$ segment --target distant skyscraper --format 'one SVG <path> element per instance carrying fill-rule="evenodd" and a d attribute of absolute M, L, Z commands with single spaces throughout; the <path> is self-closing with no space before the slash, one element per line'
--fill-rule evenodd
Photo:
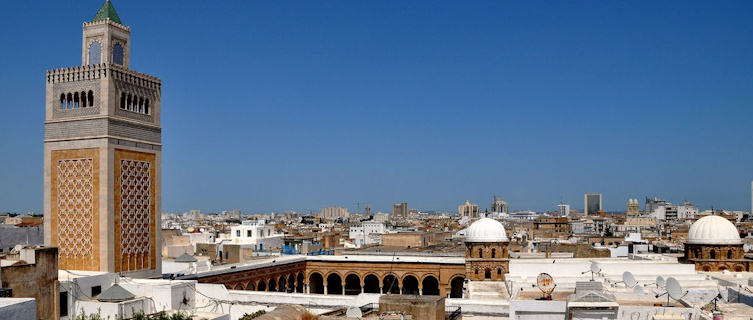
<path fill-rule="evenodd" d="M 599 193 L 589 193 L 584 195 L 584 214 L 589 215 L 597 215 L 600 210 L 602 210 L 602 195 Z"/>
<path fill-rule="evenodd" d="M 364 215 L 366 216 L 370 216 L 371 214 L 371 209 L 369 204 L 366 204 L 364 210 Z"/>
<path fill-rule="evenodd" d="M 477 218 L 479 215 L 479 209 L 478 205 L 474 204 L 470 204 L 469 200 L 466 200 L 465 204 L 458 207 L 458 215 L 462 217 L 463 216 L 465 216 L 473 218 Z"/>
<path fill-rule="evenodd" d="M 393 206 L 392 213 L 392 217 L 395 218 L 407 218 L 408 216 L 408 208 L 407 203 L 403 202 L 404 203 L 394 204 Z"/>
<path fill-rule="evenodd" d="M 639 216 L 640 212 L 638 199 L 629 199 L 627 206 L 627 211 L 626 216 L 629 217 L 635 217 Z"/>
<path fill-rule="evenodd" d="M 111 272 L 132 276 L 158 276 L 161 272 L 160 226 L 161 216 L 161 79 L 129 69 L 131 54 L 130 27 L 124 25 L 108 0 L 90 21 L 82 23 L 81 66 L 51 70 L 46 73 L 46 101 L 44 148 L 44 187 L 45 245 L 59 247 L 59 269 Z"/>
<path fill-rule="evenodd" d="M 492 213 L 502 213 L 506 214 L 509 213 L 509 207 L 508 203 L 501 199 L 498 199 L 495 194 L 493 198 L 493 202 L 491 205 L 491 209 Z"/>
<path fill-rule="evenodd" d="M 562 217 L 568 216 L 570 212 L 570 205 L 568 204 L 560 203 L 557 207 L 558 215 Z"/>
<path fill-rule="evenodd" d="M 346 218 L 349 217 L 349 212 L 347 208 L 342 207 L 333 206 L 331 207 L 322 208 L 321 210 L 320 215 L 321 218 L 330 219 Z"/>

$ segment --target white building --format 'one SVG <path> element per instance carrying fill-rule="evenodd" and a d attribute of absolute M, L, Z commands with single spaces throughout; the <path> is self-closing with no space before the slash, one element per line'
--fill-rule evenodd
<path fill-rule="evenodd" d="M 265 220 L 256 220 L 254 221 L 245 221 L 240 225 L 231 227 L 231 238 L 230 243 L 233 244 L 254 245 L 254 250 L 262 251 L 266 248 L 278 248 L 282 246 L 283 239 L 284 235 L 276 233 L 274 226 L 266 225 Z"/>
<path fill-rule="evenodd" d="M 691 203 L 687 201 L 685 201 L 683 205 L 677 207 L 677 215 L 678 219 L 690 219 L 695 218 L 698 214 L 699 213 L 698 208 Z"/>
<path fill-rule="evenodd" d="M 528 210 L 523 210 L 525 211 L 517 211 L 509 214 L 509 217 L 513 219 L 524 221 L 532 221 L 536 219 L 539 215 L 536 212 Z"/>
<path fill-rule="evenodd" d="M 99 314 L 102 319 L 121 319 L 130 318 L 137 313 L 150 314 L 163 311 L 168 313 L 181 312 L 187 314 L 189 310 L 194 310 L 195 319 L 222 320 L 231 320 L 228 311 L 206 309 L 200 310 L 201 306 L 205 305 L 206 301 L 196 302 L 202 296 L 196 293 L 197 281 L 163 280 L 141 279 L 122 277 L 115 273 L 83 271 L 70 272 L 65 270 L 61 270 L 57 273 L 60 284 L 60 296 L 61 320 L 71 320 L 77 318 L 83 312 L 87 314 Z M 223 285 L 211 285 L 219 288 Z"/>
<path fill-rule="evenodd" d="M 501 199 L 499 199 L 494 195 L 492 204 L 491 205 L 491 210 L 494 216 L 504 216 L 508 214 L 509 210 L 509 204 L 505 201 Z"/>
<path fill-rule="evenodd" d="M 353 240 L 354 243 L 360 246 L 364 245 L 377 244 L 381 244 L 381 234 L 386 233 L 386 229 L 384 223 L 380 222 L 372 221 L 364 221 L 364 222 L 357 224 L 352 225 L 349 230 L 349 239 Z"/>
<path fill-rule="evenodd" d="M 564 217 L 569 216 L 570 210 L 570 206 L 571 205 L 562 203 L 557 206 L 558 215 L 561 217 Z"/>
<path fill-rule="evenodd" d="M 672 203 L 666 202 L 662 204 L 655 208 L 651 214 L 651 216 L 660 220 L 671 221 L 676 221 L 684 219 L 694 218 L 698 213 L 698 208 L 694 206 L 689 202 L 685 201 L 683 205 L 679 206 L 673 205 Z"/>
<path fill-rule="evenodd" d="M 378 212 L 373 215 L 373 221 L 383 222 L 387 222 L 389 219 L 390 215 L 391 214 L 382 212 Z"/>

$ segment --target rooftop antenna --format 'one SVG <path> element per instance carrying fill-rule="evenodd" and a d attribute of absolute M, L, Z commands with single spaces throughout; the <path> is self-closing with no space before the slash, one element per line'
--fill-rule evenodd
<path fill-rule="evenodd" d="M 581 274 L 585 274 L 586 273 L 591 272 L 591 277 L 592 277 L 591 281 L 595 281 L 594 278 L 594 274 L 598 274 L 601 270 L 601 269 L 600 265 L 596 262 L 592 262 L 590 266 L 590 269 L 587 271 L 582 272 Z"/>

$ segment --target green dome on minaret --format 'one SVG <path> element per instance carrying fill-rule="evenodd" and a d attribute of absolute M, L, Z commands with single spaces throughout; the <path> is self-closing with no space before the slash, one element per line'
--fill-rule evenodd
<path fill-rule="evenodd" d="M 109 20 L 121 24 L 123 24 L 115 10 L 115 9 L 110 0 L 106 0 L 105 2 L 90 22 L 94 22 L 98 21 Z"/>

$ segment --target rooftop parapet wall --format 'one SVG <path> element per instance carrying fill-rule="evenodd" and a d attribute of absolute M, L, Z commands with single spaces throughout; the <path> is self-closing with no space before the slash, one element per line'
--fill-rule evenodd
<path fill-rule="evenodd" d="M 48 70 L 46 72 L 48 84 L 72 82 L 86 80 L 98 79 L 107 77 L 108 66 L 105 64 L 100 64 L 94 65 L 79 66 L 67 68 L 63 68 Z"/>
<path fill-rule="evenodd" d="M 101 21 L 87 22 L 83 22 L 82 26 L 84 27 L 91 26 L 102 25 L 109 24 L 115 26 L 124 30 L 130 32 L 130 27 L 121 24 L 113 21 L 111 20 L 99 20 Z"/>
<path fill-rule="evenodd" d="M 117 65 L 110 65 L 104 64 L 71 67 L 48 70 L 46 74 L 48 84 L 62 83 L 107 78 L 109 74 L 114 79 L 142 87 L 160 90 L 161 86 L 161 81 L 159 78 L 124 68 Z"/>

